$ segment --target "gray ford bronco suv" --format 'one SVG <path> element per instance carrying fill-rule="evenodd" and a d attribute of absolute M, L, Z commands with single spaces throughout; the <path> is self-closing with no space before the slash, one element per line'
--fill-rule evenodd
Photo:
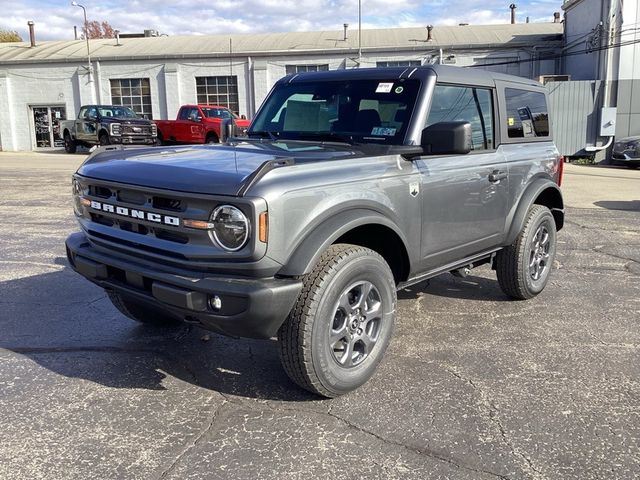
<path fill-rule="evenodd" d="M 545 89 L 531 80 L 456 67 L 428 66 L 424 67 L 345 70 L 296 74 L 279 80 L 262 105 L 245 138 L 230 138 L 225 145 L 146 148 L 109 147 L 88 157 L 73 178 L 74 211 L 82 230 L 66 239 L 69 262 L 77 272 L 105 289 L 112 302 L 124 315 L 143 323 L 158 324 L 186 321 L 226 335 L 265 338 L 277 336 L 282 364 L 291 379 L 303 388 L 327 397 L 339 396 L 362 385 L 372 376 L 390 341 L 397 307 L 396 291 L 442 273 L 465 274 L 470 268 L 490 263 L 506 296 L 525 300 L 542 292 L 548 280 L 556 251 L 556 232 L 563 227 L 564 212 L 561 192 L 562 160 L 552 140 Z"/>

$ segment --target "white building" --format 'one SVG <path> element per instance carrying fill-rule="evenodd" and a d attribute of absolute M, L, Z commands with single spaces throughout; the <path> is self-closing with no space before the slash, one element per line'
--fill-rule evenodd
<path fill-rule="evenodd" d="M 563 49 L 563 71 L 570 76 L 571 80 L 603 80 L 605 84 L 601 106 L 617 108 L 615 136 L 619 138 L 634 135 L 640 135 L 640 2 L 636 0 L 566 0 L 562 7 L 565 12 L 564 16 L 566 45 Z"/>
<path fill-rule="evenodd" d="M 10 151 L 63 146 L 56 126 L 59 120 L 74 117 L 82 104 L 120 104 L 130 106 L 137 112 L 153 119 L 174 118 L 181 104 L 192 103 L 222 104 L 251 118 L 276 80 L 288 73 L 300 71 L 362 67 L 409 66 L 440 62 L 462 66 L 476 65 L 496 71 L 533 78 L 558 72 L 558 59 L 539 60 L 556 56 L 562 46 L 562 25 L 558 23 L 533 23 L 529 24 L 445 27 L 363 30 L 360 43 L 357 31 L 334 31 L 240 35 L 184 36 L 91 40 L 89 67 L 86 42 L 82 40 L 27 43 L 0 43 L 0 149 Z"/>

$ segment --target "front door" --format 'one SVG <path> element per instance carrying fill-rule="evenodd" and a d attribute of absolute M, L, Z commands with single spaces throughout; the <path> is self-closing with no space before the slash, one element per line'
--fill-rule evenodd
<path fill-rule="evenodd" d="M 465 121 L 471 123 L 473 151 L 465 155 L 424 156 L 415 161 L 422 175 L 423 220 L 421 249 L 423 262 L 423 270 L 437 268 L 498 246 L 503 241 L 508 199 L 508 183 L 506 159 L 499 148 L 495 149 L 493 102 L 494 91 L 490 89 L 458 86 L 436 85 L 427 126 L 438 122 Z"/>
<path fill-rule="evenodd" d="M 64 106 L 31 106 L 34 130 L 34 144 L 35 148 L 60 148 L 64 147 L 64 142 L 60 132 L 60 121 L 66 120 L 66 110 Z"/>

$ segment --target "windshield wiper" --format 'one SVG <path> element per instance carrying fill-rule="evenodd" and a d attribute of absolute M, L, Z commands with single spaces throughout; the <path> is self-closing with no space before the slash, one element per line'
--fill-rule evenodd
<path fill-rule="evenodd" d="M 343 135 L 331 132 L 320 132 L 322 133 L 308 132 L 310 133 L 304 132 L 306 133 L 301 133 L 298 137 L 298 139 L 305 138 L 309 138 L 328 141 L 336 141 L 341 143 L 345 143 L 350 145 L 354 145 L 357 143 L 353 141 L 353 136 L 349 135 Z"/>
<path fill-rule="evenodd" d="M 251 131 L 247 133 L 249 136 L 256 135 L 263 137 L 269 137 L 271 141 L 272 140 L 277 140 L 277 136 L 274 134 L 279 134 L 279 132 L 265 131 Z"/>

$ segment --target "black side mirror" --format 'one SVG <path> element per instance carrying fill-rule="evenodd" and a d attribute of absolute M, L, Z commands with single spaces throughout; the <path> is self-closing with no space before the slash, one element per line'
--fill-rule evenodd
<path fill-rule="evenodd" d="M 246 115 L 242 114 L 240 118 L 244 120 L 247 118 Z"/>
<path fill-rule="evenodd" d="M 229 141 L 229 139 L 235 136 L 235 125 L 231 118 L 224 118 L 221 123 L 220 131 L 221 135 L 220 142 L 225 143 Z"/>
<path fill-rule="evenodd" d="M 425 155 L 442 154 L 468 154 L 472 149 L 471 126 L 469 122 L 461 121 L 455 121 L 453 122 L 439 122 L 423 129 L 421 139 L 421 146 L 423 147 Z"/>

